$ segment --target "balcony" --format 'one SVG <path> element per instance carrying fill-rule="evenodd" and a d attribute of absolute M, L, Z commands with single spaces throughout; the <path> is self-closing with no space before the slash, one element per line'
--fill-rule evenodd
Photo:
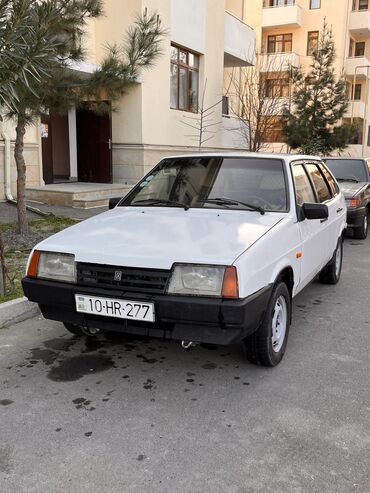
<path fill-rule="evenodd" d="M 246 24 L 236 17 L 228 12 L 225 12 L 225 24 L 224 59 L 224 67 L 235 67 L 250 66 L 255 64 L 256 54 L 256 34 L 254 30 Z"/>
<path fill-rule="evenodd" d="M 351 11 L 349 19 L 349 30 L 353 35 L 358 36 L 370 36 L 370 12 L 367 10 L 360 10 L 358 11 Z"/>
<path fill-rule="evenodd" d="M 298 54 L 294 53 L 272 53 L 270 54 L 265 54 L 261 55 L 260 64 L 260 71 L 264 73 L 269 72 L 284 72 L 288 71 L 293 67 L 300 67 L 300 58 Z"/>
<path fill-rule="evenodd" d="M 357 100 L 355 101 L 351 101 L 347 110 L 345 114 L 344 115 L 345 118 L 357 118 L 364 119 L 365 117 L 366 106 L 364 101 Z"/>
<path fill-rule="evenodd" d="M 365 57 L 348 57 L 345 61 L 345 72 L 348 77 L 355 77 L 360 80 L 365 79 L 370 76 L 370 61 Z"/>
<path fill-rule="evenodd" d="M 303 10 L 300 6 L 296 5 L 291 5 L 279 6 L 272 7 L 264 7 L 262 11 L 262 29 L 279 28 L 294 28 L 301 27 L 303 22 Z"/>

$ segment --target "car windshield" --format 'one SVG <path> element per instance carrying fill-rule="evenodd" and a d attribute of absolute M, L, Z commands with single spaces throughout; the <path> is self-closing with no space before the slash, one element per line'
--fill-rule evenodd
<path fill-rule="evenodd" d="M 367 177 L 365 165 L 363 161 L 359 159 L 326 159 L 325 162 L 327 166 L 333 174 L 337 180 L 341 180 L 356 181 L 360 182 L 367 181 Z"/>
<path fill-rule="evenodd" d="M 217 208 L 267 211 L 287 211 L 287 194 L 283 164 L 280 159 L 247 157 L 247 158 L 198 157 L 167 158 L 162 162 L 134 188 L 120 204 L 120 206 L 171 206 Z"/>

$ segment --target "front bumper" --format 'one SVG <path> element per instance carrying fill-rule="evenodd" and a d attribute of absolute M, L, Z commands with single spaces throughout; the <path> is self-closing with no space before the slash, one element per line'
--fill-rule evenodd
<path fill-rule="evenodd" d="M 140 293 L 124 292 L 120 290 L 112 290 L 82 287 L 65 283 L 24 278 L 22 282 L 25 295 L 30 301 L 38 303 L 42 313 L 45 318 L 73 324 L 89 328 L 98 328 L 102 330 L 114 331 L 143 336 L 217 344 L 231 344 L 243 339 L 257 330 L 263 318 L 271 294 L 272 286 L 267 286 L 247 298 L 236 300 L 225 300 L 209 298 L 167 295 L 147 295 Z M 114 298 L 137 301 L 149 301 L 155 303 L 156 323 L 128 321 L 121 319 L 78 313 L 75 308 L 75 294 L 81 294 Z"/>
<path fill-rule="evenodd" d="M 351 209 L 347 208 L 347 227 L 350 228 L 354 228 L 361 227 L 363 223 L 363 219 L 365 215 L 366 213 L 367 215 L 367 208 L 363 207 L 360 207 L 355 209 Z"/>

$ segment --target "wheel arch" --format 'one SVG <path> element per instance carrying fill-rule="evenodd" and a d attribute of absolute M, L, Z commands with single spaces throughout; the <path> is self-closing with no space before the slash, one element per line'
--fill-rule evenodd
<path fill-rule="evenodd" d="M 287 287 L 290 294 L 291 303 L 290 304 L 290 324 L 292 321 L 292 304 L 294 285 L 294 272 L 292 267 L 291 266 L 287 266 L 281 270 L 277 276 L 275 282 L 275 284 L 281 282 L 285 283 Z"/>

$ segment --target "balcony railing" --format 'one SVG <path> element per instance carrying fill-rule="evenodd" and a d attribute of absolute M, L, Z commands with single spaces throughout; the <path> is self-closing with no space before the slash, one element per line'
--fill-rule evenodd
<path fill-rule="evenodd" d="M 293 67 L 299 67 L 300 63 L 300 57 L 297 53 L 291 52 L 289 53 L 266 53 L 261 55 L 260 64 L 260 71 L 264 73 L 284 72 L 288 72 Z"/>
<path fill-rule="evenodd" d="M 358 10 L 350 12 L 349 21 L 349 31 L 357 36 L 370 36 L 370 14 L 369 10 Z"/>
<path fill-rule="evenodd" d="M 292 27 L 290 28 L 301 27 L 303 22 L 303 10 L 300 6 L 295 4 L 295 2 L 290 3 L 277 3 L 273 5 L 268 5 L 262 9 L 262 28 L 266 29 L 267 28 Z"/>
<path fill-rule="evenodd" d="M 229 12 L 225 12 L 225 30 L 224 61 L 225 67 L 232 67 L 249 66 L 255 64 L 256 34 L 252 28 L 241 20 Z"/>

